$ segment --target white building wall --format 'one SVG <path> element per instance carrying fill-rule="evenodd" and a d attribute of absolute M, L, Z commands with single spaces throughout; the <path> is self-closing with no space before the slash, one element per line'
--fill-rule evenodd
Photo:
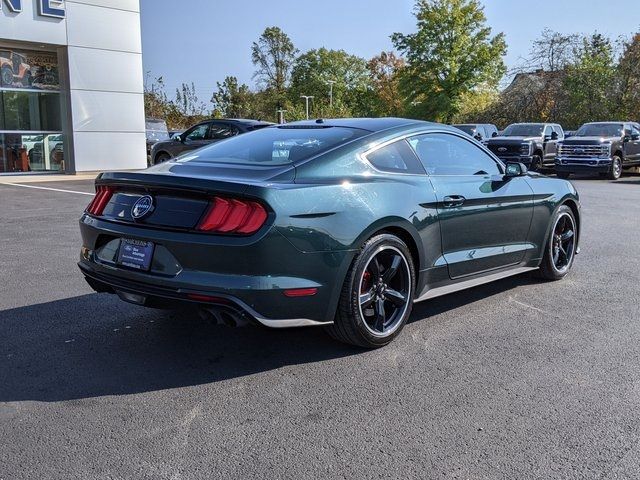
<path fill-rule="evenodd" d="M 64 96 L 69 104 L 70 131 L 64 132 L 71 137 L 69 143 L 73 150 L 73 163 L 75 172 L 123 169 L 138 169 L 146 167 L 146 146 L 143 89 L 143 75 L 139 0 L 65 0 L 66 19 L 57 19 L 40 16 L 38 10 L 39 0 L 22 0 L 22 12 L 14 13 L 0 0 L 3 6 L 0 16 L 0 40 L 16 41 L 67 47 L 68 91 Z"/>
<path fill-rule="evenodd" d="M 121 169 L 146 168 L 146 144 L 144 114 L 143 79 L 139 0 L 66 0 L 66 18 L 71 109 L 75 168 L 76 172 Z"/>

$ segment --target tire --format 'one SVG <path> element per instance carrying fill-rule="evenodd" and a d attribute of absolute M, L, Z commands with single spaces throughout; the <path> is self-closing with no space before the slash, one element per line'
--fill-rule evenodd
<path fill-rule="evenodd" d="M 343 286 L 334 323 L 325 329 L 335 339 L 345 343 L 366 348 L 378 348 L 386 345 L 399 335 L 411 313 L 415 294 L 416 277 L 415 268 L 411 254 L 406 244 L 396 236 L 389 234 L 380 234 L 368 240 L 361 249 L 351 265 Z"/>
<path fill-rule="evenodd" d="M 544 255 L 537 276 L 542 279 L 552 281 L 556 281 L 565 277 L 571 269 L 574 261 L 577 247 L 577 223 L 573 211 L 567 205 L 561 205 L 553 216 L 551 231 L 545 245 Z M 573 232 L 569 237 L 569 231 Z"/>
<path fill-rule="evenodd" d="M 1 79 L 0 85 L 5 86 L 5 87 L 14 85 L 13 84 L 13 72 L 9 67 L 5 66 L 6 67 L 2 67 L 2 69 L 0 73 Z"/>
<path fill-rule="evenodd" d="M 163 163 L 170 159 L 171 157 L 168 153 L 162 152 L 155 156 L 155 158 L 153 164 L 156 165 Z"/>
<path fill-rule="evenodd" d="M 542 161 L 542 157 L 538 154 L 537 154 L 533 156 L 530 166 L 529 170 L 533 172 L 535 172 L 539 171 L 542 167 L 543 166 Z"/>
<path fill-rule="evenodd" d="M 610 180 L 617 180 L 621 177 L 622 173 L 622 159 L 618 155 L 614 155 L 612 159 L 612 163 L 611 168 L 607 174 L 607 178 Z"/>
<path fill-rule="evenodd" d="M 570 173 L 566 172 L 557 172 L 556 174 L 558 178 L 565 179 L 569 179 L 570 177 Z"/>

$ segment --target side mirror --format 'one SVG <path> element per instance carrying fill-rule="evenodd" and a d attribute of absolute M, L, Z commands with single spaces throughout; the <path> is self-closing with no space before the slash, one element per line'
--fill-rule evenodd
<path fill-rule="evenodd" d="M 493 138 L 497 137 L 498 135 L 498 133 L 497 132 L 493 132 L 491 136 Z"/>
<path fill-rule="evenodd" d="M 509 178 L 521 176 L 527 173 L 528 171 L 527 167 L 523 164 L 518 162 L 510 162 L 506 164 L 505 175 L 506 178 Z"/>
<path fill-rule="evenodd" d="M 181 142 L 181 144 L 184 140 L 181 135 L 182 134 L 175 134 L 173 138 L 174 141 Z"/>
<path fill-rule="evenodd" d="M 477 133 L 474 137 L 476 140 L 481 141 L 482 139 L 482 135 L 478 134 Z"/>
<path fill-rule="evenodd" d="M 558 140 L 559 136 L 557 132 L 553 131 L 555 132 L 552 132 L 551 136 L 551 140 Z"/>
<path fill-rule="evenodd" d="M 623 138 L 623 142 L 628 142 L 632 140 L 632 136 L 630 135 L 625 135 Z"/>
<path fill-rule="evenodd" d="M 631 136 L 631 140 L 633 141 L 637 141 L 640 140 L 640 134 L 632 134 Z"/>

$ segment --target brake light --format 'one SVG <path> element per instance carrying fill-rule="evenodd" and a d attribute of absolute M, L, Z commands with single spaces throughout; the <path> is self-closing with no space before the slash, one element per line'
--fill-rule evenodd
<path fill-rule="evenodd" d="M 215 197 L 212 202 L 208 210 L 197 226 L 197 230 L 208 232 L 247 234 L 252 234 L 259 230 L 264 224 L 268 216 L 264 207 L 259 203 L 252 201 Z"/>
<path fill-rule="evenodd" d="M 113 187 L 107 186 L 96 186 L 96 194 L 93 199 L 88 206 L 86 212 L 92 215 L 97 216 L 101 215 L 112 196 L 114 191 Z"/>

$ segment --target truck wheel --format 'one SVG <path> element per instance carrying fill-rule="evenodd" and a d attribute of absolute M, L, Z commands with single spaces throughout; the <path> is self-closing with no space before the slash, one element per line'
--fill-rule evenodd
<path fill-rule="evenodd" d="M 9 67 L 5 66 L 6 67 L 2 67 L 1 74 L 1 84 L 4 86 L 12 86 L 13 84 L 13 72 Z"/>
<path fill-rule="evenodd" d="M 615 155 L 612 159 L 612 163 L 611 168 L 607 174 L 607 178 L 611 180 L 618 180 L 622 174 L 622 160 L 619 156 Z"/>
<path fill-rule="evenodd" d="M 542 157 L 538 154 L 537 154 L 532 157 L 532 159 L 529 170 L 533 172 L 539 171 L 542 167 Z"/>
<path fill-rule="evenodd" d="M 556 174 L 559 178 L 564 179 L 569 179 L 570 177 L 570 173 L 566 172 L 557 172 Z"/>
<path fill-rule="evenodd" d="M 413 304 L 416 279 L 415 269 L 411 254 L 405 243 L 399 238 L 390 234 L 380 234 L 368 240 L 354 260 L 346 277 L 334 323 L 325 328 L 330 336 L 345 343 L 366 348 L 377 348 L 388 344 L 400 333 L 411 313 Z"/>

